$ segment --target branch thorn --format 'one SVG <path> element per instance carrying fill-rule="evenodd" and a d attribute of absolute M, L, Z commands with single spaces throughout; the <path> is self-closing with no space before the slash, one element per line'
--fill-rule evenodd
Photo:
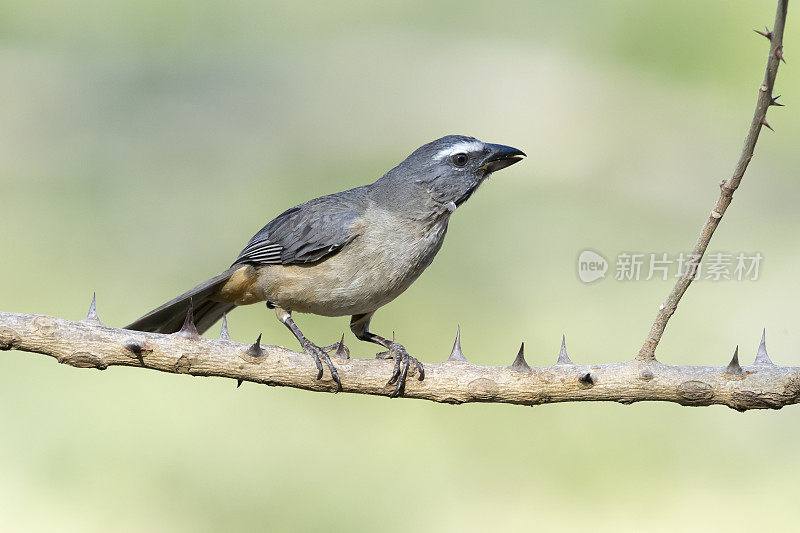
<path fill-rule="evenodd" d="M 344 332 L 337 346 L 334 356 L 343 359 L 350 359 L 349 351 L 344 344 Z"/>
<path fill-rule="evenodd" d="M 779 94 L 778 96 L 772 97 L 769 105 L 772 106 L 784 106 L 784 104 L 780 103 L 777 102 L 778 98 L 782 97 Z"/>
<path fill-rule="evenodd" d="M 242 385 L 243 381 L 242 379 L 237 379 L 237 388 L 238 388 Z"/>
<path fill-rule="evenodd" d="M 775 53 L 777 58 L 785 64 L 787 63 L 783 57 L 783 46 L 781 45 L 776 48 L 776 49 Z"/>
<path fill-rule="evenodd" d="M 765 27 L 765 31 L 756 30 L 752 30 L 755 32 L 771 41 L 772 35 L 772 31 L 771 33 L 766 25 Z"/>
<path fill-rule="evenodd" d="M 246 349 L 244 352 L 253 357 L 260 357 L 265 355 L 265 350 L 261 348 L 260 341 L 261 343 L 262 334 L 259 335 L 255 342 Z"/>
<path fill-rule="evenodd" d="M 744 375 L 742 368 L 739 363 L 738 352 L 738 345 L 737 345 L 732 359 L 726 369 L 725 373 L 738 376 L 740 375 Z"/>
<path fill-rule="evenodd" d="M 175 334 L 187 339 L 196 340 L 200 338 L 194 322 L 193 309 L 193 303 L 191 298 L 190 298 L 185 320 L 180 330 Z"/>
<path fill-rule="evenodd" d="M 460 336 L 460 324 L 457 328 L 457 333 L 453 347 L 450 355 L 446 361 L 455 361 L 468 362 L 462 351 L 461 347 Z"/>
<path fill-rule="evenodd" d="M 96 324 L 102 324 L 96 311 L 96 294 L 97 293 L 93 292 L 93 296 L 90 305 L 86 318 L 82 321 L 89 323 Z"/>
<path fill-rule="evenodd" d="M 568 356 L 565 344 L 565 335 L 562 335 L 562 342 L 556 365 L 570 365 L 574 364 Z"/>
<path fill-rule="evenodd" d="M 220 333 L 219 340 L 230 341 L 231 339 L 229 332 L 227 321 L 227 313 L 223 313 L 221 330 Z"/>
<path fill-rule="evenodd" d="M 522 342 L 518 353 L 515 359 L 512 364 L 507 368 L 509 368 L 518 372 L 531 372 L 532 370 L 530 366 L 527 363 L 524 356 L 524 342 Z"/>
<path fill-rule="evenodd" d="M 774 132 L 774 130 L 768 123 L 765 118 L 762 118 L 761 120 L 761 124 L 770 130 Z"/>
<path fill-rule="evenodd" d="M 769 365 L 774 364 L 769 357 L 767 352 L 765 338 L 765 328 L 762 332 L 762 336 L 758 350 L 755 359 L 754 364 L 765 364 Z"/>

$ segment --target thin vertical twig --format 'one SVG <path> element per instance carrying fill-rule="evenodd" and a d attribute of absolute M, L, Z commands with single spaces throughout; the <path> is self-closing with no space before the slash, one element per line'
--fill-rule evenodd
<path fill-rule="evenodd" d="M 766 121 L 767 110 L 773 105 L 780 105 L 772 95 L 773 88 L 780 62 L 784 60 L 782 43 L 787 12 L 788 0 L 779 0 L 773 30 L 758 33 L 769 39 L 770 48 L 764 80 L 759 88 L 756 109 L 739 159 L 732 176 L 720 184 L 720 196 L 702 228 L 690 258 L 686 265 L 684 271 L 665 301 L 660 307 L 655 320 L 636 358 L 645 361 L 655 359 L 655 352 L 669 320 L 674 313 L 682 297 L 694 279 L 701 260 L 715 231 L 732 200 L 732 196 L 739 186 L 753 154 L 762 126 L 772 129 Z"/>

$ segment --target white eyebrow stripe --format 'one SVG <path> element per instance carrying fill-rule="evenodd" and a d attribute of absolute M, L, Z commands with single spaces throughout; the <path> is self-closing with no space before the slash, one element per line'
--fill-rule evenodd
<path fill-rule="evenodd" d="M 444 149 L 437 153 L 434 157 L 434 159 L 439 160 L 443 159 L 461 152 L 467 153 L 483 149 L 484 143 L 476 140 L 474 141 L 462 141 L 454 145 Z"/>

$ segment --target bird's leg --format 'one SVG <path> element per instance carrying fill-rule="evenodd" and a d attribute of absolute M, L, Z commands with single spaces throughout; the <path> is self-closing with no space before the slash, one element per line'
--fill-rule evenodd
<path fill-rule="evenodd" d="M 342 385 L 338 373 L 329 356 L 324 349 L 316 345 L 306 338 L 291 317 L 291 313 L 284 309 L 276 306 L 275 309 L 277 317 L 295 336 L 300 343 L 304 352 L 312 356 L 317 367 L 318 371 L 317 380 L 323 378 L 323 371 L 322 360 L 328 366 L 331 376 L 337 387 L 337 392 L 342 391 Z"/>
<path fill-rule="evenodd" d="M 373 313 L 354 315 L 351 319 L 350 328 L 358 339 L 381 345 L 389 351 L 377 354 L 377 358 L 392 358 L 395 362 L 393 374 L 386 385 L 396 385 L 391 397 L 401 396 L 404 390 L 410 365 L 418 372 L 418 380 L 422 381 L 424 377 L 424 366 L 415 358 L 409 355 L 405 348 L 400 344 L 369 331 L 369 323 Z"/>

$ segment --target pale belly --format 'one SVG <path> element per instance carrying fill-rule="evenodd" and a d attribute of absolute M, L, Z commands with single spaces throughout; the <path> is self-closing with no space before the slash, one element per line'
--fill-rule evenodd
<path fill-rule="evenodd" d="M 341 251 L 317 264 L 305 266 L 295 265 L 270 265 L 259 268 L 256 289 L 259 299 L 266 300 L 287 310 L 329 316 L 355 315 L 372 312 L 394 299 L 407 289 L 431 263 L 441 247 L 447 229 L 448 217 L 444 217 L 429 228 L 391 218 L 387 215 L 380 215 L 382 220 L 367 220 L 369 230 L 358 236 Z M 403 244 L 386 245 L 391 242 Z"/>

